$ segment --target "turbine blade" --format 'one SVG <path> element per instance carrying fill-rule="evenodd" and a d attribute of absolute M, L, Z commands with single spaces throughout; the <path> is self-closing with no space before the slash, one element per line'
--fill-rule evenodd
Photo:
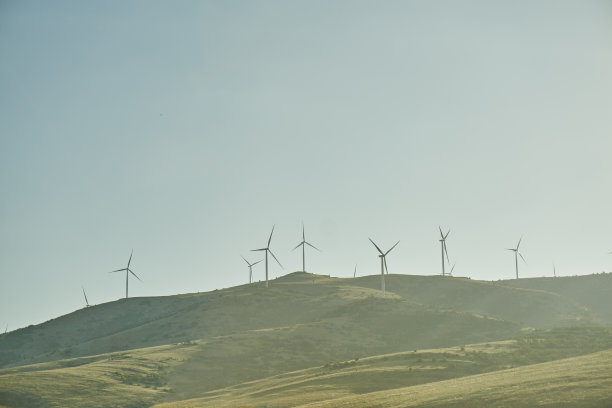
<path fill-rule="evenodd" d="M 261 248 L 259 249 L 254 249 L 250 251 L 265 251 L 269 249 L 267 248 Z"/>
<path fill-rule="evenodd" d="M 518 242 L 516 249 L 518 250 L 521 242 L 522 240 L 522 235 Z"/>
<path fill-rule="evenodd" d="M 514 251 L 518 251 L 516 249 L 512 248 L 506 248 L 506 250 Z"/>
<path fill-rule="evenodd" d="M 267 246 L 269 248 L 271 241 L 275 226 L 274 224 L 273 227 L 271 231 L 271 234 L 270 234 Z"/>
<path fill-rule="evenodd" d="M 521 253 L 517 251 L 520 256 L 525 263 L 526 265 L 527 263 L 525 259 Z"/>
<path fill-rule="evenodd" d="M 381 255 L 385 255 L 384 254 L 381 249 L 377 246 L 371 238 L 368 238 L 373 245 L 374 245 Z"/>
<path fill-rule="evenodd" d="M 280 262 L 278 260 L 271 250 L 268 250 L 269 252 L 280 266 L 281 266 L 281 267 L 284 271 L 284 268 Z"/>
<path fill-rule="evenodd" d="M 450 233 L 450 228 L 446 234 L 445 236 L 444 234 L 444 240 L 446 240 L 446 239 Z"/>
<path fill-rule="evenodd" d="M 443 241 L 444 253 L 445 251 L 447 261 L 450 266 L 450 261 L 449 259 L 448 252 L 447 248 L 446 243 L 447 242 Z"/>
<path fill-rule="evenodd" d="M 451 275 L 456 265 L 456 262 L 455 262 L 452 267 L 450 273 Z"/>
<path fill-rule="evenodd" d="M 292 249 L 292 251 L 300 247 L 300 246 L 304 244 L 304 242 L 301 242 L 301 243 L 297 245 L 297 246 Z"/>
<path fill-rule="evenodd" d="M 388 269 L 386 259 L 386 257 L 383 257 L 383 262 L 385 269 L 387 275 L 388 273 Z"/>
<path fill-rule="evenodd" d="M 133 249 L 132 249 L 128 262 L 127 266 L 128 270 L 131 262 L 131 261 L 133 253 Z"/>
<path fill-rule="evenodd" d="M 304 223 L 303 226 L 303 241 L 305 241 L 305 234 Z"/>
<path fill-rule="evenodd" d="M 242 258 L 247 264 L 248 265 L 250 266 L 250 263 L 241 255 Z"/>
<path fill-rule="evenodd" d="M 125 271 L 128 269 L 126 268 L 122 268 L 124 269 L 113 270 L 115 271 L 111 271 L 108 273 L 120 272 Z"/>
<path fill-rule="evenodd" d="M 261 260 L 255 262 L 254 263 L 249 265 L 249 266 L 253 266 L 263 261 Z"/>
<path fill-rule="evenodd" d="M 304 243 L 306 244 L 320 252 L 322 251 L 313 245 L 307 242 Z"/>
<path fill-rule="evenodd" d="M 442 239 L 444 239 L 444 235 L 442 231 L 440 225 L 439 227 L 439 231 Z"/>
<path fill-rule="evenodd" d="M 142 282 L 142 281 L 132 270 L 128 270 L 129 272 L 130 273 L 140 281 Z"/>
<path fill-rule="evenodd" d="M 398 245 L 400 241 L 397 241 L 395 245 L 394 245 L 384 254 L 385 256 Z"/>

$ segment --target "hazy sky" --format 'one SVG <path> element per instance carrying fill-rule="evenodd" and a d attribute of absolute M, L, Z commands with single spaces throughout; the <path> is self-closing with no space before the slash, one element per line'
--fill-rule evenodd
<path fill-rule="evenodd" d="M 521 276 L 551 275 L 554 261 L 559 275 L 586 274 L 612 270 L 612 133 L 612 1 L 243 1 L 0 1 L 0 331 L 45 321 L 83 306 L 81 285 L 94 305 L 124 297 L 125 275 L 106 272 L 123 267 L 134 248 L 133 269 L 144 281 L 130 280 L 131 296 L 166 295 L 215 289 L 245 283 L 249 272 L 240 255 L 256 261 L 262 255 L 248 250 L 264 246 L 273 224 L 277 224 L 271 247 L 286 269 L 270 264 L 271 278 L 301 269 L 301 251 L 289 251 L 300 242 L 303 220 L 308 240 L 323 250 L 306 254 L 309 272 L 349 277 L 357 262 L 359 275 L 379 273 L 379 260 L 368 236 L 385 249 L 402 240 L 388 258 L 390 273 L 431 275 L 441 273 L 438 225 L 451 230 L 447 247 L 457 275 L 492 280 L 514 277 L 514 255 L 508 251 L 523 234 Z M 264 279 L 263 262 L 254 268 L 255 279 Z"/>

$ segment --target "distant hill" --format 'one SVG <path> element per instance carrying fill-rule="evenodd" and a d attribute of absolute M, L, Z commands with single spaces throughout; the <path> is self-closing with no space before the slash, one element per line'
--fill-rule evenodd
<path fill-rule="evenodd" d="M 529 278 L 514 280 L 510 280 L 498 281 L 502 285 L 519 288 L 541 290 L 558 294 L 568 299 L 570 299 L 588 308 L 596 318 L 607 324 L 612 324 L 612 272 L 580 276 Z"/>
<path fill-rule="evenodd" d="M 593 323 L 597 319 L 593 311 L 577 300 L 560 293 L 533 290 L 529 287 L 513 287 L 521 290 L 508 290 L 510 285 L 503 285 L 493 282 L 479 281 L 466 278 L 453 278 L 438 276 L 419 276 L 391 275 L 388 278 L 388 290 L 411 301 L 438 308 L 464 311 L 498 318 L 517 323 L 523 326 L 542 328 L 559 327 Z M 379 280 L 368 277 L 345 281 L 347 285 L 356 285 L 374 288 L 380 285 Z M 602 309 L 611 308 L 612 300 L 600 304 Z M 608 291 L 612 289 L 612 279 L 607 284 Z"/>

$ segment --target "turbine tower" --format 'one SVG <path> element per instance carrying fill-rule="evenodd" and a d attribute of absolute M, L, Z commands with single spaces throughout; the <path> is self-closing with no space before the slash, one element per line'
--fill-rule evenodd
<path fill-rule="evenodd" d="M 83 294 L 86 302 L 86 307 L 89 307 L 90 306 L 88 302 L 88 301 L 84 288 L 82 287 Z"/>
<path fill-rule="evenodd" d="M 356 277 L 357 265 L 356 263 L 354 270 L 354 277 L 353 275 L 354 279 Z"/>
<path fill-rule="evenodd" d="M 109 272 L 110 273 L 125 271 L 126 273 L 126 300 L 128 297 L 128 281 L 129 275 L 130 273 L 140 281 L 142 282 L 142 280 L 130 269 L 130 265 L 133 253 L 133 249 L 132 251 L 126 267 L 127 268 L 124 268 Z"/>
<path fill-rule="evenodd" d="M 368 238 L 370 241 L 376 248 L 380 254 L 379 256 L 381 260 L 381 288 L 382 296 L 385 297 L 385 284 L 384 273 L 386 269 L 388 275 L 388 270 L 386 261 L 386 257 L 391 251 L 393 249 L 398 245 L 400 241 L 397 241 L 388 251 L 384 252 L 377 246 L 371 238 Z"/>
<path fill-rule="evenodd" d="M 304 224 L 303 227 L 303 239 L 292 251 L 296 249 L 301 246 L 302 246 L 302 254 L 303 264 L 303 268 L 302 272 L 306 272 L 305 265 L 305 246 L 307 245 L 315 249 L 320 252 L 320 250 L 313 245 L 307 242 L 305 239 Z"/>
<path fill-rule="evenodd" d="M 249 268 L 249 284 L 253 283 L 252 282 L 252 266 L 256 265 L 256 264 L 261 262 L 261 260 L 258 261 L 253 263 L 248 262 L 243 256 L 241 256 L 242 258 L 247 264 Z"/>
<path fill-rule="evenodd" d="M 442 276 L 445 276 L 445 256 L 446 254 L 446 259 L 450 267 L 450 260 L 449 260 L 447 248 L 446 243 L 446 239 L 450 233 L 450 229 L 445 235 L 442 231 L 440 226 L 439 229 L 441 238 L 439 241 L 441 242 L 441 246 L 442 266 Z"/>
<path fill-rule="evenodd" d="M 274 224 L 270 235 L 268 241 L 267 245 L 265 248 L 255 249 L 251 251 L 265 251 L 265 270 L 266 282 L 265 286 L 268 287 L 268 254 L 269 252 L 283 270 L 284 269 L 282 265 L 275 256 L 270 249 L 270 245 L 275 226 Z"/>
<path fill-rule="evenodd" d="M 523 237 L 521 237 L 518 242 L 516 248 L 507 248 L 507 250 L 513 251 L 515 256 L 515 265 L 516 275 L 516 279 L 519 279 L 518 272 L 518 256 L 520 256 L 525 263 L 526 265 L 526 261 L 522 254 L 519 252 L 519 248 L 522 238 Z"/>

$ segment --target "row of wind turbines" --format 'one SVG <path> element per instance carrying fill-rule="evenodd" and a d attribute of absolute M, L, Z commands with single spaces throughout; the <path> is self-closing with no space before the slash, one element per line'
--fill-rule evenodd
<path fill-rule="evenodd" d="M 441 249 L 442 271 L 442 276 L 451 276 L 456 264 L 454 262 L 449 272 L 446 272 L 446 263 L 450 267 L 450 261 L 446 241 L 450 233 L 450 228 L 445 234 L 439 226 Z M 388 250 L 384 251 L 370 238 L 368 238 L 378 252 L 381 264 L 381 291 L 383 298 L 385 295 L 385 274 L 388 274 L 388 270 L 386 256 L 399 244 L 399 240 Z M 283 270 L 284 268 L 278 259 L 274 254 L 270 248 L 271 242 L 275 227 L 274 225 L 269 236 L 266 247 L 252 250 L 251 251 L 265 253 L 265 286 L 269 287 L 268 270 L 268 255 L 269 253 Z M 316 250 L 321 251 L 316 247 L 305 239 L 305 229 L 303 224 L 302 233 L 302 241 L 292 250 L 302 247 L 302 272 L 306 272 L 305 249 L 307 245 Z M 521 237 L 516 247 L 507 249 L 515 252 L 515 261 L 516 279 L 518 279 L 518 255 L 526 262 L 523 256 L 519 251 L 519 247 L 523 237 Z M 252 267 L 263 261 L 250 262 L 243 256 L 241 256 L 249 268 L 249 283 L 252 283 Z M 355 278 L 357 265 L 356 264 L 354 273 Z"/>
<path fill-rule="evenodd" d="M 253 283 L 253 266 L 265 260 L 265 287 L 269 286 L 268 268 L 269 264 L 268 255 L 269 253 L 282 269 L 285 269 L 270 248 L 275 226 L 274 224 L 265 247 L 251 250 L 253 252 L 264 252 L 265 256 L 264 259 L 253 262 L 248 261 L 244 256 L 241 256 L 247 265 L 249 270 L 249 284 Z M 450 228 L 445 234 L 440 226 L 439 228 L 441 251 L 441 264 L 442 276 L 452 276 L 456 263 L 451 264 L 446 242 L 450 232 Z M 381 291 L 383 298 L 385 295 L 385 274 L 388 274 L 388 270 L 386 256 L 399 244 L 399 240 L 388 250 L 384 251 L 370 238 L 368 238 L 378 252 L 381 266 Z M 293 251 L 302 246 L 302 271 L 306 273 L 306 245 L 320 252 L 321 250 L 305 239 L 305 229 L 303 224 L 302 233 L 302 240 L 291 250 Z M 140 278 L 130 267 L 133 254 L 133 249 L 129 258 L 126 267 L 111 271 L 109 273 L 125 272 L 126 276 L 125 285 L 125 298 L 128 299 L 129 278 L 130 274 L 142 282 Z M 523 255 L 519 250 L 522 240 L 521 236 L 515 248 L 506 248 L 506 250 L 514 252 L 516 279 L 519 279 L 519 263 L 518 258 L 520 257 L 525 264 L 527 263 Z M 87 308 L 89 304 L 84 288 L 82 288 Z M 356 278 L 357 266 L 356 264 L 353 276 Z M 553 273 L 556 278 L 556 269 L 553 264 Z M 451 268 L 447 272 L 447 266 Z"/>

